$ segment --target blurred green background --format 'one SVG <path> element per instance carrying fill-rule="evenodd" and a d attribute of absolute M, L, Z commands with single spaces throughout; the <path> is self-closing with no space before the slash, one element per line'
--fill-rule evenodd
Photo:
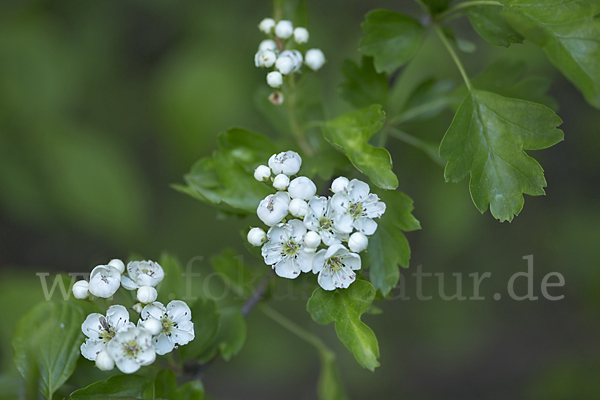
<path fill-rule="evenodd" d="M 218 132 L 237 125 L 275 137 L 275 133 L 253 106 L 254 91 L 265 86 L 264 73 L 253 66 L 253 57 L 262 35 L 255 26 L 272 12 L 270 1 L 51 0 L 4 0 L 0 5 L 0 302 L 3 308 L 0 330 L 0 398 L 16 398 L 20 382 L 12 361 L 10 338 L 17 319 L 44 296 L 36 272 L 86 272 L 112 258 L 127 258 L 132 251 L 154 260 L 165 249 L 185 263 L 196 256 L 208 257 L 231 246 L 250 260 L 238 232 L 255 219 L 221 218 L 211 208 L 168 187 L 179 182 L 195 160 L 212 152 Z M 526 197 L 524 211 L 511 223 L 498 223 L 487 213 L 481 216 L 470 200 L 467 182 L 444 184 L 442 169 L 416 148 L 388 139 L 400 190 L 412 197 L 423 230 L 407 234 L 412 248 L 411 268 L 403 271 L 408 299 L 382 302 L 383 315 L 363 317 L 380 339 L 381 365 L 374 374 L 361 368 L 337 340 L 332 326 L 314 325 L 305 309 L 306 299 L 272 301 L 274 307 L 323 337 L 336 350 L 348 392 L 353 399 L 597 399 L 600 395 L 600 207 L 600 134 L 600 112 L 587 105 L 580 94 L 547 62 L 542 51 L 530 43 L 495 49 L 476 36 L 465 17 L 452 23 L 459 35 L 477 44 L 476 53 L 460 55 L 472 76 L 497 59 L 524 60 L 530 72 L 553 79 L 550 94 L 557 100 L 566 140 L 549 150 L 531 153 L 546 170 L 547 197 Z M 315 399 L 319 362 L 315 351 L 256 311 L 250 315 L 247 346 L 231 362 L 213 362 L 202 378 L 208 393 L 216 399 Z M 330 117 L 350 109 L 338 96 L 339 67 L 345 58 L 359 61 L 358 45 L 364 13 L 375 8 L 387 8 L 420 17 L 419 9 L 410 1 L 308 0 L 310 45 L 323 49 L 329 61 L 319 74 Z M 422 49 L 398 79 L 394 96 L 400 100 L 421 81 L 431 76 L 460 83 L 458 72 L 437 38 L 428 34 Z M 437 293 L 437 280 L 426 278 L 424 292 L 435 296 L 429 301 L 417 301 L 413 273 L 420 264 L 425 272 L 445 273 L 446 293 L 454 293 L 452 273 L 463 273 L 463 294 L 472 296 L 471 272 L 493 274 L 481 286 L 482 301 L 443 301 Z M 506 296 L 506 284 L 512 274 L 527 270 L 523 256 L 534 254 L 534 288 L 538 301 L 514 301 Z M 410 124 L 404 130 L 417 137 L 439 143 L 453 116 L 448 110 L 435 120 Z M 540 281 L 549 272 L 561 272 L 567 284 L 549 293 L 566 296 L 560 302 L 541 298 Z M 517 294 L 526 291 L 524 279 L 518 278 Z M 496 291 L 504 295 L 498 302 L 491 297 Z"/>

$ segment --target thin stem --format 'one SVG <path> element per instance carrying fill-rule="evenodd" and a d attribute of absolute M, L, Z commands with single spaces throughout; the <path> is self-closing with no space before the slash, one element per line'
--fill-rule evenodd
<path fill-rule="evenodd" d="M 436 146 L 411 135 L 401 130 L 390 126 L 385 129 L 389 132 L 389 136 L 393 137 L 419 149 L 426 153 L 434 162 L 441 166 L 445 166 L 445 162 L 440 158 Z"/>
<path fill-rule="evenodd" d="M 439 107 L 444 107 L 448 105 L 449 99 L 445 97 L 441 97 L 433 100 L 411 108 L 405 111 L 390 119 L 387 123 L 390 125 L 398 125 L 427 113 Z"/>
<path fill-rule="evenodd" d="M 246 317 L 262 298 L 268 286 L 268 284 L 273 275 L 273 270 L 271 270 L 268 275 L 264 277 L 255 291 L 251 295 L 244 304 L 241 309 L 241 312 L 244 317 Z"/>
<path fill-rule="evenodd" d="M 291 129 L 299 145 L 302 149 L 308 156 L 312 156 L 314 153 L 311 147 L 308 143 L 301 127 L 297 120 L 295 111 L 296 109 L 296 91 L 295 76 L 290 74 L 288 81 L 288 99 L 283 100 L 286 105 L 287 110 Z"/>
<path fill-rule="evenodd" d="M 436 18 L 439 21 L 447 19 L 449 15 L 461 10 L 462 9 L 475 6 L 487 5 L 494 6 L 503 6 L 505 5 L 497 1 L 485 0 L 477 0 L 473 1 L 461 2 L 439 14 Z"/>
<path fill-rule="evenodd" d="M 459 70 L 469 92 L 472 92 L 472 88 L 471 83 L 457 55 L 439 26 L 436 22 L 434 25 L 436 32 L 451 56 L 456 65 Z"/>

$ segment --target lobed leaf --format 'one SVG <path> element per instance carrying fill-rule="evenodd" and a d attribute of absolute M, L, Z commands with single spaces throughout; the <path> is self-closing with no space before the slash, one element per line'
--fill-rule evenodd
<path fill-rule="evenodd" d="M 341 70 L 345 78 L 345 82 L 340 85 L 341 96 L 355 108 L 362 108 L 367 107 L 373 104 L 381 104 L 385 110 L 388 99 L 388 82 L 385 74 L 377 72 L 373 65 L 373 59 L 369 57 L 363 57 L 361 68 L 351 60 L 345 60 L 341 66 Z"/>
<path fill-rule="evenodd" d="M 471 24 L 477 33 L 489 43 L 495 46 L 501 46 L 508 47 L 514 43 L 522 43 L 524 39 L 521 35 L 510 26 L 501 14 L 503 7 L 495 6 L 474 6 L 468 8 L 467 16 Z"/>
<path fill-rule="evenodd" d="M 181 356 L 185 359 L 199 356 L 206 351 L 213 342 L 216 337 L 220 324 L 220 316 L 216 309 L 215 301 L 209 299 L 199 299 L 191 306 L 192 320 L 194 324 L 195 337 L 193 341 L 184 346 L 180 347 Z"/>
<path fill-rule="evenodd" d="M 104 400 L 108 398 L 141 398 L 148 386 L 152 384 L 152 378 L 136 375 L 130 375 L 122 374 L 113 376 L 105 380 L 96 382 L 84 388 L 74 391 L 71 395 L 71 400 Z"/>
<path fill-rule="evenodd" d="M 181 400 L 204 400 L 204 389 L 202 384 L 199 380 L 194 380 L 183 385 L 178 389 L 176 399 Z"/>

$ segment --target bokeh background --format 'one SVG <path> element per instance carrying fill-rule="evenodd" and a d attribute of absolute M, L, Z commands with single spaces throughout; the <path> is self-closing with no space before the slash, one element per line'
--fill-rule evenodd
<path fill-rule="evenodd" d="M 0 398 L 15 398 L 20 382 L 12 361 L 10 339 L 17 319 L 44 296 L 36 272 L 86 272 L 97 264 L 136 253 L 155 260 L 165 249 L 185 263 L 194 256 L 208 257 L 229 246 L 250 258 L 238 233 L 250 220 L 220 217 L 209 207 L 169 187 L 179 182 L 195 160 L 214 151 L 217 133 L 235 125 L 276 137 L 274 132 L 254 106 L 254 91 L 265 86 L 264 73 L 253 66 L 253 56 L 262 35 L 255 26 L 272 12 L 270 1 L 51 0 L 5 0 L 0 3 L 0 327 Z M 384 314 L 363 317 L 380 339 L 381 365 L 374 374 L 361 368 L 337 340 L 332 326 L 316 326 L 305 310 L 305 299 L 275 301 L 272 306 L 321 336 L 337 351 L 343 378 L 352 399 L 597 399 L 600 394 L 600 184 L 600 112 L 588 106 L 574 87 L 546 60 L 541 49 L 529 44 L 494 49 L 474 33 L 465 17 L 452 23 L 460 36 L 477 44 L 477 52 L 460 55 L 472 76 L 497 59 L 523 60 L 531 73 L 552 79 L 551 95 L 557 100 L 566 140 L 548 150 L 530 153 L 543 165 L 548 183 L 547 197 L 526 197 L 524 211 L 511 223 L 498 223 L 487 213 L 481 216 L 470 200 L 467 183 L 445 184 L 442 168 L 418 150 L 390 138 L 388 143 L 402 191 L 412 197 L 423 230 L 407 234 L 412 248 L 411 268 L 404 270 L 408 300 L 391 300 L 380 304 Z M 230 362 L 216 361 L 204 373 L 205 388 L 216 399 L 315 399 L 319 362 L 316 351 L 256 311 L 248 319 L 248 340 L 242 352 Z M 367 10 L 385 7 L 419 17 L 419 10 L 411 1 L 308 0 L 311 45 L 323 49 L 329 62 L 319 73 L 329 115 L 334 116 L 351 108 L 339 98 L 340 66 L 344 59 L 359 60 L 360 25 Z M 426 77 L 459 81 L 461 77 L 437 37 L 429 34 L 415 59 L 399 76 L 394 95 L 400 99 Z M 429 301 L 417 301 L 413 273 L 420 264 L 424 272 L 445 273 L 446 292 L 454 292 L 452 273 L 462 273 L 464 294 L 472 296 L 471 272 L 493 274 L 481 286 L 482 301 L 443 301 L 437 293 L 437 280 L 426 278 L 424 292 L 435 296 Z M 523 256 L 534 255 L 534 291 L 538 301 L 514 301 L 505 294 L 510 275 L 527 270 Z M 439 143 L 453 116 L 448 110 L 433 121 L 410 124 L 405 130 L 416 137 Z M 566 296 L 558 302 L 541 298 L 540 281 L 548 272 L 561 272 L 566 286 L 551 289 L 551 294 Z M 517 293 L 526 291 L 524 279 L 518 278 Z M 498 302 L 491 296 L 497 292 L 504 295 Z"/>

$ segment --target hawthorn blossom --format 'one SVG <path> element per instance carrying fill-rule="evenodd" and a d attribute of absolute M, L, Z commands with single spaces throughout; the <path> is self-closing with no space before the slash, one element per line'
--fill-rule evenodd
<path fill-rule="evenodd" d="M 332 208 L 328 199 L 324 197 L 313 197 L 308 204 L 308 210 L 304 218 L 304 224 L 307 229 L 317 232 L 326 246 L 331 246 L 332 244 L 339 243 L 343 240 L 347 239 L 348 234 L 338 231 L 334 224 L 334 211 Z"/>
<path fill-rule="evenodd" d="M 108 265 L 97 265 L 92 271 L 90 275 L 90 281 L 88 285 L 88 289 L 90 293 L 97 297 L 108 298 L 112 296 L 119 289 L 121 282 L 121 274 L 115 267 Z"/>
<path fill-rule="evenodd" d="M 169 353 L 178 345 L 185 345 L 195 338 L 194 325 L 191 319 L 191 311 L 189 307 L 185 302 L 178 300 L 173 300 L 165 307 L 161 302 L 155 302 L 146 306 L 142 311 L 141 315 L 142 321 L 148 321 L 152 319 L 159 321 L 161 324 L 161 329 L 159 333 L 153 337 L 152 341 L 157 354 L 162 355 Z M 142 322 L 145 326 L 147 322 Z"/>
<path fill-rule="evenodd" d="M 95 361 L 98 353 L 106 349 L 107 344 L 115 337 L 116 333 L 133 325 L 129 320 L 129 315 L 126 308 L 121 305 L 114 305 L 109 307 L 106 313 L 106 317 L 98 313 L 89 314 L 82 325 L 82 331 L 87 337 L 86 341 L 80 346 L 81 354 L 89 360 Z"/>
<path fill-rule="evenodd" d="M 304 176 L 300 176 L 292 180 L 289 184 L 288 191 L 292 199 L 298 199 L 309 200 L 315 195 L 317 190 L 316 186 L 312 180 Z"/>
<path fill-rule="evenodd" d="M 153 261 L 135 261 L 128 263 L 127 268 L 128 276 L 121 276 L 121 283 L 124 288 L 128 290 L 133 290 L 138 289 L 143 286 L 148 286 L 155 287 L 164 279 L 164 271 L 158 263 Z"/>
<path fill-rule="evenodd" d="M 293 279 L 297 278 L 301 272 L 307 272 L 311 270 L 314 252 L 306 251 L 303 241 L 303 237 L 307 230 L 301 221 L 297 219 L 292 219 L 288 223 L 275 225 L 268 231 L 267 236 L 268 241 L 263 246 L 261 250 L 262 255 L 266 264 L 272 266 L 278 276 Z"/>
<path fill-rule="evenodd" d="M 354 229 L 366 235 L 371 235 L 377 230 L 377 224 L 372 218 L 380 218 L 386 209 L 386 205 L 380 200 L 376 194 L 369 193 L 370 191 L 369 185 L 354 178 L 349 184 L 346 191 L 338 191 L 331 199 L 331 204 L 334 214 L 334 224 L 336 229 L 345 233 L 351 233 Z"/>
<path fill-rule="evenodd" d="M 272 155 L 268 160 L 268 164 L 271 169 L 275 175 L 282 173 L 289 176 L 294 175 L 298 172 L 302 164 L 302 160 L 299 154 L 293 151 L 280 152 L 282 153 Z"/>
<path fill-rule="evenodd" d="M 318 284 L 325 290 L 331 291 L 337 288 L 347 288 L 351 283 L 355 281 L 356 275 L 353 271 L 361 269 L 361 259 L 358 254 L 349 252 L 347 248 L 340 244 L 334 244 L 327 249 L 323 249 L 317 252 L 314 258 L 313 265 L 313 273 L 318 273 Z"/>
<path fill-rule="evenodd" d="M 283 191 L 279 191 L 279 192 L 269 195 L 259 203 L 257 210 L 258 217 L 268 226 L 272 226 L 282 221 L 282 219 L 286 217 L 288 213 L 288 209 L 290 201 L 289 194 Z"/>
<path fill-rule="evenodd" d="M 117 332 L 113 339 L 108 343 L 107 348 L 108 355 L 114 360 L 117 367 L 122 373 L 130 374 L 138 371 L 140 367 L 152 364 L 156 358 L 156 353 L 153 345 L 151 333 L 147 329 L 131 326 L 128 329 Z"/>

